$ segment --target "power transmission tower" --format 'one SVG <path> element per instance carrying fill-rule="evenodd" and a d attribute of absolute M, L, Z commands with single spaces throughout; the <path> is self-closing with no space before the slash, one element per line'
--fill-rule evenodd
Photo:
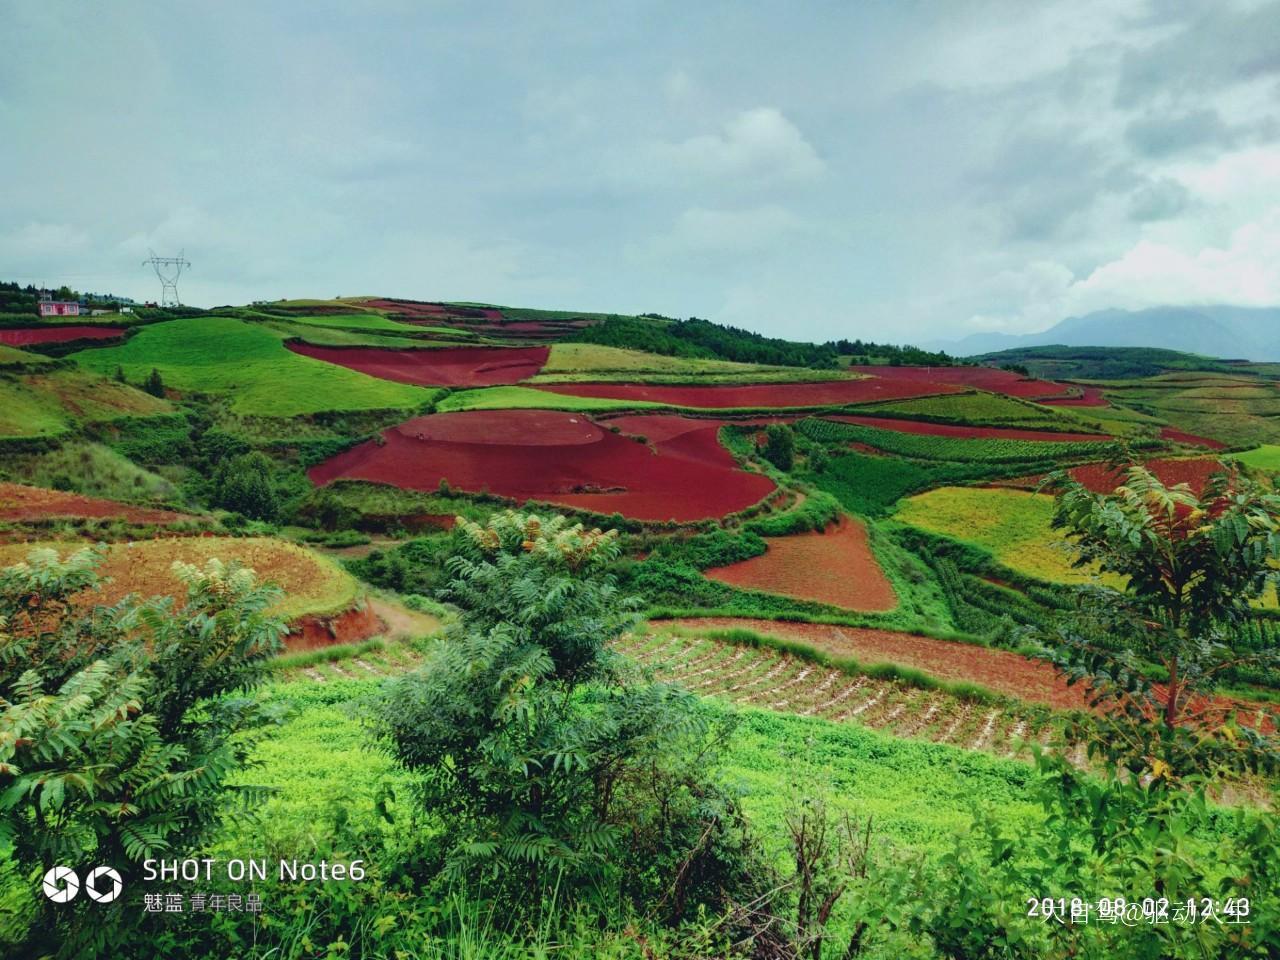
<path fill-rule="evenodd" d="M 142 261 L 144 266 L 151 265 L 162 284 L 162 294 L 160 302 L 161 307 L 180 306 L 177 292 L 176 283 L 184 269 L 190 268 L 191 264 L 185 258 L 185 251 L 180 252 L 178 257 L 159 257 L 151 250 L 149 259 Z"/>

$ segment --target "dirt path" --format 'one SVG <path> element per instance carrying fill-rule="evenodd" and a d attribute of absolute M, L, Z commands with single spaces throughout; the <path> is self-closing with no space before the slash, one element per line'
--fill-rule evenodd
<path fill-rule="evenodd" d="M 440 619 L 432 615 L 411 610 L 399 604 L 372 596 L 369 600 L 369 605 L 386 626 L 386 636 L 394 640 L 418 638 L 436 633 L 441 625 Z"/>

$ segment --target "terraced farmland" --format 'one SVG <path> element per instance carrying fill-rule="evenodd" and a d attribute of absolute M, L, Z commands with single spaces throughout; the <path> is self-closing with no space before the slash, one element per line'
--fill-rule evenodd
<path fill-rule="evenodd" d="M 742 645 L 709 637 L 691 637 L 656 630 L 631 637 L 619 643 L 615 649 L 654 669 L 659 678 L 679 683 L 699 695 L 715 697 L 739 704 L 839 722 L 853 722 L 898 736 L 987 751 L 1006 756 L 1026 754 L 1032 741 L 1047 743 L 1056 729 L 1049 713 L 969 700 L 942 691 L 925 689 L 897 681 L 857 675 L 763 646 Z"/>
<path fill-rule="evenodd" d="M 909 421 L 884 421 L 889 428 L 860 422 L 840 422 L 830 418 L 802 420 L 798 427 L 808 438 L 825 443 L 857 443 L 899 456 L 927 460 L 998 463 L 1020 461 L 1104 458 L 1115 446 L 1105 438 L 1095 439 L 1084 434 L 1085 439 L 1053 440 L 1024 438 L 1022 430 L 1010 437 L 1010 431 L 990 430 L 924 424 L 918 429 L 934 431 L 930 433 L 907 433 L 902 427 L 913 426 Z M 944 429 L 959 431 L 965 435 L 941 435 Z M 981 436 L 984 432 L 995 436 Z"/>

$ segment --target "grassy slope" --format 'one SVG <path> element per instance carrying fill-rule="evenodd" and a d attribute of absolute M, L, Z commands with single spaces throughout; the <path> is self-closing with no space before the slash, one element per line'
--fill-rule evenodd
<path fill-rule="evenodd" d="M 1280 445 L 1274 444 L 1264 444 L 1258 448 L 1233 455 L 1233 458 L 1238 460 L 1248 466 L 1267 471 L 1280 471 Z"/>
<path fill-rule="evenodd" d="M 230 394 L 232 411 L 262 416 L 286 417 L 330 410 L 417 409 L 432 399 L 436 391 L 373 378 L 349 369 L 291 353 L 283 345 L 283 333 L 223 316 L 171 321 L 144 328 L 132 339 L 121 346 L 81 351 L 72 357 L 86 368 L 110 374 L 119 365 L 130 380 L 139 381 L 158 368 L 167 386 L 178 390 Z"/>
<path fill-rule="evenodd" d="M 925 530 L 972 543 L 993 554 L 998 561 L 1023 574 L 1052 582 L 1083 583 L 1092 580 L 1091 572 L 1072 568 L 1061 537 L 1050 528 L 1053 506 L 1052 498 L 1046 495 L 1003 489 L 945 487 L 910 498 L 901 504 L 895 516 L 898 520 Z"/>
<path fill-rule="evenodd" d="M 0 366 L 44 365 L 52 362 L 51 358 L 39 354 L 26 351 L 10 346 L 0 344 Z"/>
<path fill-rule="evenodd" d="M 772 848 L 784 843 L 783 816 L 794 808 L 796 797 L 826 793 L 832 806 L 875 818 L 878 834 L 934 854 L 946 849 L 954 832 L 968 824 L 975 802 L 994 805 L 1011 829 L 1039 815 L 1025 795 L 1031 772 L 1027 765 L 949 747 L 890 738 L 858 726 L 753 710 L 743 711 L 726 758 L 726 777 L 746 792 L 746 809 Z M 286 850 L 289 856 L 302 856 L 316 842 L 317 826 L 330 820 L 335 802 L 348 803 L 357 822 L 374 823 L 373 798 L 383 777 L 404 783 L 385 755 L 370 750 L 357 713 L 359 700 L 376 693 L 379 680 L 330 680 L 323 684 L 305 681 L 274 685 L 270 694 L 297 710 L 280 732 L 256 751 L 262 765 L 245 775 L 247 781 L 277 788 L 253 822 L 231 817 L 219 849 L 250 843 L 255 849 Z M 708 703 L 708 709 L 720 712 L 726 708 Z"/>
<path fill-rule="evenodd" d="M 73 429 L 78 422 L 103 422 L 131 416 L 148 416 L 171 412 L 172 408 L 168 403 L 129 386 L 76 369 L 55 369 L 48 372 L 36 372 L 0 377 L 0 437 L 33 437 L 61 435 Z"/>

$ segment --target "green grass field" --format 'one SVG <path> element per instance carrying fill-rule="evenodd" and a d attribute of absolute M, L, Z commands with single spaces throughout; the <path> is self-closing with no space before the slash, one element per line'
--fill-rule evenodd
<path fill-rule="evenodd" d="M 1280 444 L 1264 444 L 1255 449 L 1231 455 L 1232 459 L 1236 459 L 1247 466 L 1266 471 L 1280 471 Z"/>
<path fill-rule="evenodd" d="M 969 824 L 975 803 L 996 806 L 1011 828 L 1040 815 L 1027 796 L 1032 771 L 1026 764 L 952 747 L 889 737 L 860 726 L 751 709 L 743 711 L 726 757 L 725 776 L 745 793 L 745 808 L 770 845 L 779 851 L 784 844 L 784 816 L 793 809 L 795 785 L 805 784 L 805 794 L 825 793 L 832 807 L 875 820 L 878 835 L 929 854 L 949 849 L 951 838 Z M 316 843 L 316 825 L 332 820 L 335 804 L 346 804 L 357 823 L 374 824 L 374 797 L 379 781 L 388 776 L 398 785 L 404 782 L 384 755 L 370 750 L 358 714 L 360 701 L 376 693 L 381 681 L 333 679 L 321 684 L 305 681 L 276 684 L 268 694 L 293 709 L 290 721 L 256 751 L 261 765 L 245 773 L 246 781 L 277 789 L 252 823 L 232 818 L 219 847 L 230 850 L 250 842 L 301 856 Z M 706 709 L 718 712 L 730 709 L 707 700 Z"/>
<path fill-rule="evenodd" d="M 43 355 L 26 351 L 6 345 L 0 345 L 0 367 L 17 366 L 42 365 L 53 362 L 50 358 Z"/>
<path fill-rule="evenodd" d="M 169 321 L 144 328 L 123 346 L 81 351 L 72 358 L 86 368 L 110 375 L 119 365 L 131 382 L 143 381 L 153 368 L 159 370 L 166 386 L 175 390 L 228 395 L 232 412 L 258 416 L 285 417 L 337 410 L 402 409 L 408 411 L 419 409 L 437 395 L 438 391 L 377 379 L 339 366 L 292 353 L 283 346 L 284 333 L 224 316 Z"/>
<path fill-rule="evenodd" d="M 973 544 L 989 552 L 1001 563 L 1020 573 L 1050 582 L 1075 584 L 1091 582 L 1095 576 L 1089 571 L 1072 567 L 1062 539 L 1050 526 L 1054 501 L 1047 495 L 1004 489 L 945 487 L 904 500 L 895 515 L 897 521 Z M 1113 577 L 1106 582 L 1119 583 Z"/>

